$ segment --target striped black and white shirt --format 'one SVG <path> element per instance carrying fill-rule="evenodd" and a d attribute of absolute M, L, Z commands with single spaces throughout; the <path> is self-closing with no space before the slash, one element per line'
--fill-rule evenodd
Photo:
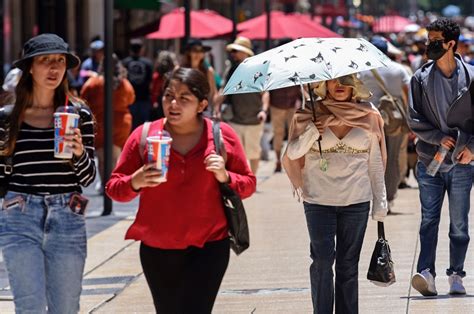
<path fill-rule="evenodd" d="M 12 159 L 13 163 L 13 171 L 9 179 L 8 190 L 23 193 L 43 195 L 76 192 L 82 193 L 81 186 L 87 186 L 94 181 L 96 173 L 96 168 L 94 160 L 94 121 L 93 116 L 89 108 L 83 105 L 80 108 L 80 127 L 82 136 L 82 140 L 85 150 L 83 154 L 79 157 L 74 156 L 72 160 L 55 158 L 54 155 L 54 128 L 37 128 L 24 123 L 21 125 Z M 0 160 L 0 180 L 5 180 L 5 161 L 3 157 Z"/>

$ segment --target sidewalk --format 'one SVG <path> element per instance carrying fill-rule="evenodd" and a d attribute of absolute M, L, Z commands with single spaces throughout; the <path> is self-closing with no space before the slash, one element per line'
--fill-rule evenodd
<path fill-rule="evenodd" d="M 270 175 L 274 163 L 263 163 L 257 194 L 245 202 L 251 231 L 251 247 L 238 258 L 232 252 L 230 263 L 214 308 L 214 313 L 312 313 L 308 268 L 310 263 L 308 238 L 302 205 L 294 200 L 289 189 L 288 180 L 284 174 Z M 390 242 L 396 269 L 397 283 L 387 288 L 377 287 L 365 279 L 370 257 L 376 240 L 376 223 L 370 219 L 360 263 L 359 288 L 360 292 L 359 313 L 474 313 L 474 279 L 470 275 L 474 268 L 472 248 L 468 254 L 465 267 L 469 274 L 464 283 L 469 294 L 463 297 L 451 297 L 447 294 L 448 288 L 447 277 L 442 275 L 449 262 L 448 215 L 446 205 L 443 209 L 438 246 L 437 265 L 438 276 L 437 280 L 438 298 L 423 298 L 415 291 L 411 290 L 409 285 L 413 263 L 418 253 L 417 237 L 420 215 L 417 189 L 400 190 L 393 210 L 399 214 L 390 216 L 386 220 L 386 236 Z M 81 300 L 81 313 L 154 313 L 154 307 L 140 265 L 138 254 L 139 243 L 121 240 L 131 221 L 128 217 L 120 220 L 88 240 L 88 256 Z M 13 313 L 12 301 L 2 301 L 0 305 L 0 313 Z M 134 212 L 130 205 L 126 211 Z M 471 235 L 474 229 L 471 222 Z"/>

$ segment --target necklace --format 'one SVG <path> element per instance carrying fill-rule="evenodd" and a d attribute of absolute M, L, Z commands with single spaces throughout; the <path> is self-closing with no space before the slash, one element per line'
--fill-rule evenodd
<path fill-rule="evenodd" d="M 320 136 L 317 141 L 318 142 L 318 146 L 320 155 L 320 159 L 319 163 L 320 169 L 321 171 L 326 172 L 328 168 L 328 161 L 327 159 L 323 157 L 322 151 L 321 144 L 322 137 Z"/>

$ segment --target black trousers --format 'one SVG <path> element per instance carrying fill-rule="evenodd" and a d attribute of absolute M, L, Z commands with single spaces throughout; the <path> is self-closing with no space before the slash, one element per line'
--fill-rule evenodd
<path fill-rule="evenodd" d="M 140 247 L 140 257 L 143 271 L 152 294 L 157 313 L 174 314 L 206 314 L 211 313 L 218 291 L 229 262 L 230 253 L 229 240 L 225 239 L 206 243 L 203 248 L 192 247 L 182 250 L 167 250 L 150 247 L 142 243 Z"/>

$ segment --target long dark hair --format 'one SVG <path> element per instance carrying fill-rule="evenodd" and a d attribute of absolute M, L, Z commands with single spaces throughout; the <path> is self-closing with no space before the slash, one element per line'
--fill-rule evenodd
<path fill-rule="evenodd" d="M 25 111 L 33 105 L 33 78 L 30 72 L 31 67 L 33 62 L 33 58 L 30 58 L 27 62 L 25 68 L 15 89 L 16 99 L 12 112 L 9 119 L 9 135 L 2 155 L 11 155 L 14 151 L 20 128 L 24 118 Z M 69 91 L 67 77 L 67 69 L 60 84 L 55 91 L 53 101 L 55 110 L 60 106 L 64 105 L 67 95 L 71 98 L 76 99 Z"/>
<path fill-rule="evenodd" d="M 187 50 L 186 50 L 184 54 L 184 58 L 182 63 L 181 66 L 185 68 L 191 68 L 192 64 L 191 63 L 191 50 L 189 49 Z M 208 67 L 206 66 L 205 61 L 205 57 L 203 57 L 199 64 L 197 69 L 202 73 L 205 75 L 207 81 L 207 79 Z"/>

